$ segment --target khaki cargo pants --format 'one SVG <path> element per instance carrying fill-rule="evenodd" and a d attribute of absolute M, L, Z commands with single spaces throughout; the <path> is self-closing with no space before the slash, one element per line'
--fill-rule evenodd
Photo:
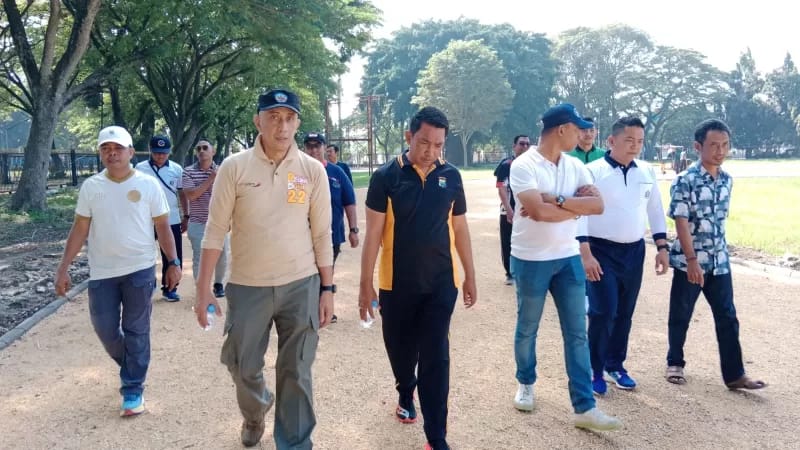
<path fill-rule="evenodd" d="M 316 422 L 313 405 L 311 366 L 314 360 L 319 338 L 319 276 L 316 274 L 281 286 L 267 287 L 253 287 L 228 283 L 226 287 L 228 306 L 225 327 L 226 338 L 221 351 L 221 362 L 227 366 L 235 384 L 238 404 L 243 417 L 247 420 L 257 421 L 262 419 L 272 400 L 272 394 L 266 386 L 263 373 L 266 352 L 273 322 L 276 326 L 278 337 L 278 354 L 276 366 L 276 400 L 274 438 L 277 449 L 312 449 L 311 435 Z"/>

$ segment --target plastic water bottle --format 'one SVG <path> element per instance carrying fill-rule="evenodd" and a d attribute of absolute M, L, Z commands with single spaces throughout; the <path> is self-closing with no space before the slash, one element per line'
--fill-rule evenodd
<path fill-rule="evenodd" d="M 368 310 L 366 320 L 360 321 L 361 326 L 366 329 L 371 328 L 375 320 L 372 316 L 371 317 Z M 372 313 L 377 315 L 379 306 L 379 303 L 377 299 L 373 299 L 371 303 L 371 307 Z"/>
<path fill-rule="evenodd" d="M 204 328 L 205 331 L 209 331 L 213 326 L 215 322 L 216 316 L 215 312 L 216 312 L 215 306 L 213 304 L 209 304 L 207 308 L 207 315 L 206 313 L 207 324 Z"/>

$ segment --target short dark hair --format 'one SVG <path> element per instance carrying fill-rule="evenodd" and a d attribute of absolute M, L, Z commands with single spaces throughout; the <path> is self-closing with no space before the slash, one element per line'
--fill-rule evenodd
<path fill-rule="evenodd" d="M 587 116 L 582 117 L 583 120 L 593 123 L 595 122 L 595 119 L 593 117 Z"/>
<path fill-rule="evenodd" d="M 628 116 L 617 119 L 613 124 L 611 132 L 612 136 L 616 136 L 622 132 L 628 127 L 636 127 L 644 129 L 645 127 L 644 123 L 640 118 L 632 116 Z"/>
<path fill-rule="evenodd" d="M 518 143 L 519 139 L 524 137 L 525 138 L 529 138 L 529 136 L 527 135 L 521 134 L 523 135 L 518 135 L 514 137 L 513 144 L 515 145 Z"/>
<path fill-rule="evenodd" d="M 335 153 L 339 153 L 340 149 L 338 145 L 334 144 L 330 144 L 328 145 L 329 149 L 331 147 L 334 149 Z"/>
<path fill-rule="evenodd" d="M 436 128 L 443 128 L 445 131 L 445 136 L 447 136 L 449 129 L 449 122 L 446 116 L 442 111 L 434 107 L 428 106 L 419 110 L 412 118 L 410 124 L 409 129 L 413 135 L 420 129 L 423 123 L 426 123 Z"/>
<path fill-rule="evenodd" d="M 694 140 L 702 145 L 706 138 L 709 131 L 718 131 L 723 132 L 730 136 L 731 132 L 729 127 L 726 123 L 719 119 L 706 119 L 697 125 L 694 134 Z"/>

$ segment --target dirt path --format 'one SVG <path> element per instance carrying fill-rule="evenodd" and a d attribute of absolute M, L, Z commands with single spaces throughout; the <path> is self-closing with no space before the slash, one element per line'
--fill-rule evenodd
<path fill-rule="evenodd" d="M 448 439 L 454 449 L 600 448 L 797 448 L 796 429 L 800 388 L 793 380 L 800 363 L 798 326 L 800 287 L 796 282 L 782 281 L 736 266 L 734 278 L 746 366 L 749 373 L 765 378 L 772 386 L 757 394 L 727 392 L 721 383 L 712 317 L 706 303 L 699 301 L 686 347 L 688 384 L 682 387 L 669 384 L 662 378 L 665 361 L 669 276 L 657 277 L 648 269 L 634 321 L 628 367 L 641 386 L 634 392 L 611 391 L 598 405 L 624 420 L 624 431 L 600 435 L 572 428 L 560 333 L 552 302 L 547 304 L 538 342 L 539 374 L 536 411 L 530 414 L 519 413 L 510 405 L 516 388 L 512 345 L 515 320 L 515 301 L 512 287 L 502 285 L 494 183 L 488 180 L 468 184 L 469 217 L 478 272 L 479 302 L 472 311 L 457 307 L 451 330 L 452 372 Z M 238 439 L 240 420 L 230 379 L 218 358 L 222 339 L 219 326 L 209 333 L 199 329 L 192 313 L 191 270 L 185 271 L 187 281 L 179 288 L 184 300 L 174 305 L 155 300 L 152 331 L 152 360 L 146 391 L 148 413 L 132 420 L 119 419 L 116 368 L 103 351 L 91 329 L 85 294 L 70 302 L 0 354 L 0 449 L 81 448 L 214 449 L 241 448 Z M 392 419 L 396 396 L 378 325 L 366 331 L 358 325 L 356 304 L 359 252 L 346 248 L 337 264 L 337 312 L 340 322 L 322 331 L 314 377 L 318 422 L 313 439 L 318 449 L 421 449 L 425 442 L 421 424 L 403 426 Z M 275 337 L 267 353 L 269 385 L 274 386 Z M 271 412 L 262 448 L 273 449 Z M 652 264 L 651 248 L 646 263 Z"/>

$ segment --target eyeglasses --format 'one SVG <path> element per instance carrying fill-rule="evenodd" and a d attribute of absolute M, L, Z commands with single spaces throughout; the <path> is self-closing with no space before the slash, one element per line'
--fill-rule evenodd
<path fill-rule="evenodd" d="M 196 148 L 197 151 L 208 150 L 209 148 L 209 146 L 207 145 L 200 145 L 196 146 Z"/>
<path fill-rule="evenodd" d="M 521 141 L 517 143 L 517 145 L 522 146 L 530 146 L 531 144 L 530 142 L 522 141 Z"/>

